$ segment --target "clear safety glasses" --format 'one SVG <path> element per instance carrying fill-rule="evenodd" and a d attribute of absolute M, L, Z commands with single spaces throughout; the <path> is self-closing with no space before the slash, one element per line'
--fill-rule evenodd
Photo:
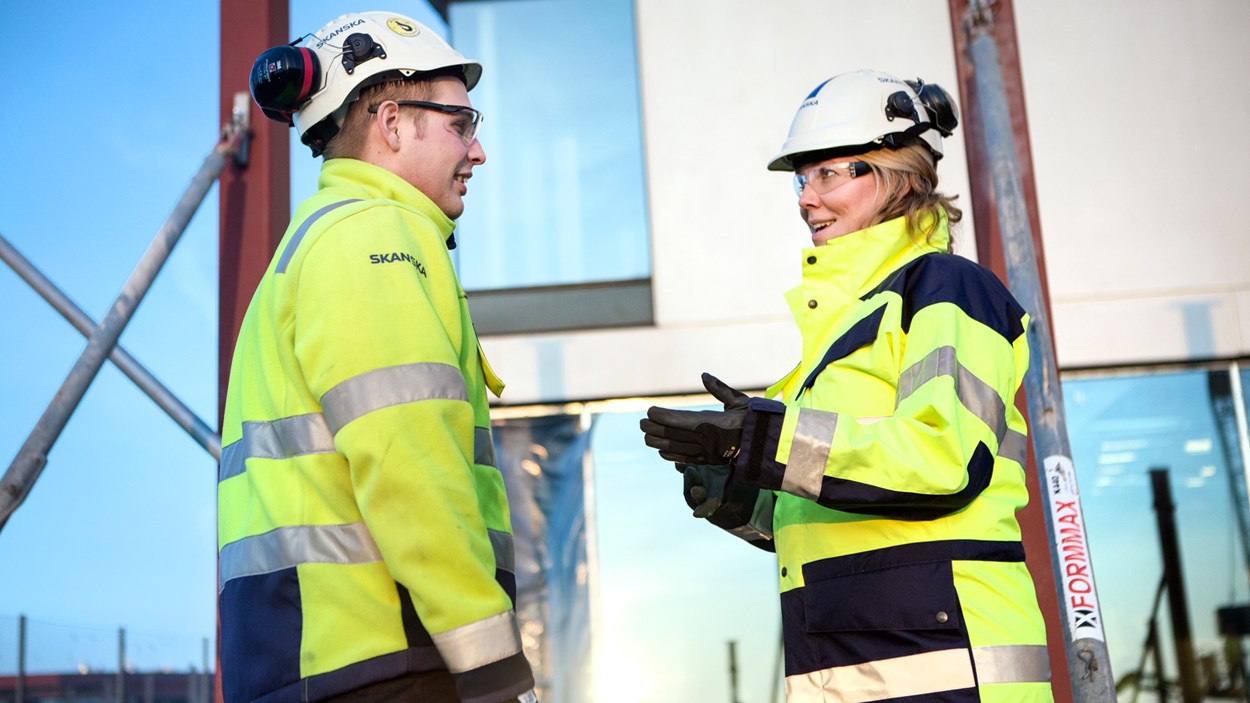
<path fill-rule="evenodd" d="M 483 117 L 481 112 L 471 107 L 458 105 L 451 105 L 433 102 L 416 100 L 393 100 L 398 106 L 415 107 L 437 111 L 453 116 L 447 126 L 462 139 L 466 145 L 471 144 L 475 138 Z M 376 113 L 379 105 L 373 105 L 367 110 L 371 113 Z"/>
<path fill-rule="evenodd" d="M 796 195 L 801 198 L 805 187 L 810 186 L 816 194 L 821 195 L 837 188 L 860 176 L 866 175 L 871 172 L 871 167 L 864 161 L 842 162 L 831 162 L 827 161 L 809 166 L 797 171 L 794 176 L 793 183 Z"/>

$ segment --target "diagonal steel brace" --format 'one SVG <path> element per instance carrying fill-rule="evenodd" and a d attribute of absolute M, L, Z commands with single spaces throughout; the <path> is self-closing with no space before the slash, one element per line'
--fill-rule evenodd
<path fill-rule="evenodd" d="M 55 395 L 0 481 L 0 531 L 29 493 L 47 463 L 47 455 L 105 361 L 114 351 L 120 336 L 194 214 L 230 158 L 237 163 L 245 157 L 249 125 L 249 105 L 244 94 L 236 96 L 232 117 L 224 127 L 220 138 L 205 160 L 169 216 L 159 230 L 103 320 L 88 337 L 88 345 Z"/>

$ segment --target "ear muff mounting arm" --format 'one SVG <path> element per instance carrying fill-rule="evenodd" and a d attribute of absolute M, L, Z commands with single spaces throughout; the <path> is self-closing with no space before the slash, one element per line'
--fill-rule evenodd
<path fill-rule="evenodd" d="M 349 35 L 343 49 L 342 63 L 348 75 L 352 75 L 358 65 L 373 58 L 385 59 L 387 55 L 384 47 L 379 44 L 367 33 L 354 33 Z"/>

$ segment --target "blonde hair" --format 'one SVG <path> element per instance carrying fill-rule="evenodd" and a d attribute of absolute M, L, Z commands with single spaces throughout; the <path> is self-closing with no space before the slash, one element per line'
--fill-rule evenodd
<path fill-rule="evenodd" d="M 357 99 L 349 105 L 347 114 L 337 134 L 326 144 L 323 153 L 325 159 L 348 157 L 359 158 L 362 154 L 369 125 L 374 115 L 368 112 L 369 107 L 388 100 L 428 100 L 433 96 L 434 86 L 430 80 L 394 80 L 371 85 L 362 89 Z M 413 110 L 413 119 L 419 136 L 424 137 L 425 110 Z"/>
<path fill-rule="evenodd" d="M 854 157 L 869 164 L 880 188 L 884 188 L 885 196 L 878 211 L 868 226 L 899 217 L 905 217 L 907 226 L 912 235 L 922 237 L 927 240 L 935 233 L 942 211 L 952 225 L 962 220 L 962 210 L 954 205 L 955 196 L 948 196 L 936 190 L 938 183 L 935 160 L 925 144 L 917 142 L 896 150 L 880 149 Z"/>

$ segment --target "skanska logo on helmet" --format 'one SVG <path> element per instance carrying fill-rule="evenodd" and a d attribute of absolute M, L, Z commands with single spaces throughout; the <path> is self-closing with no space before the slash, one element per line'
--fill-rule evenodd
<path fill-rule="evenodd" d="M 347 30 L 362 24 L 366 21 L 363 19 L 356 19 L 330 33 L 329 35 L 323 38 L 318 37 L 318 41 L 316 45 L 317 50 L 321 48 L 332 39 Z"/>

